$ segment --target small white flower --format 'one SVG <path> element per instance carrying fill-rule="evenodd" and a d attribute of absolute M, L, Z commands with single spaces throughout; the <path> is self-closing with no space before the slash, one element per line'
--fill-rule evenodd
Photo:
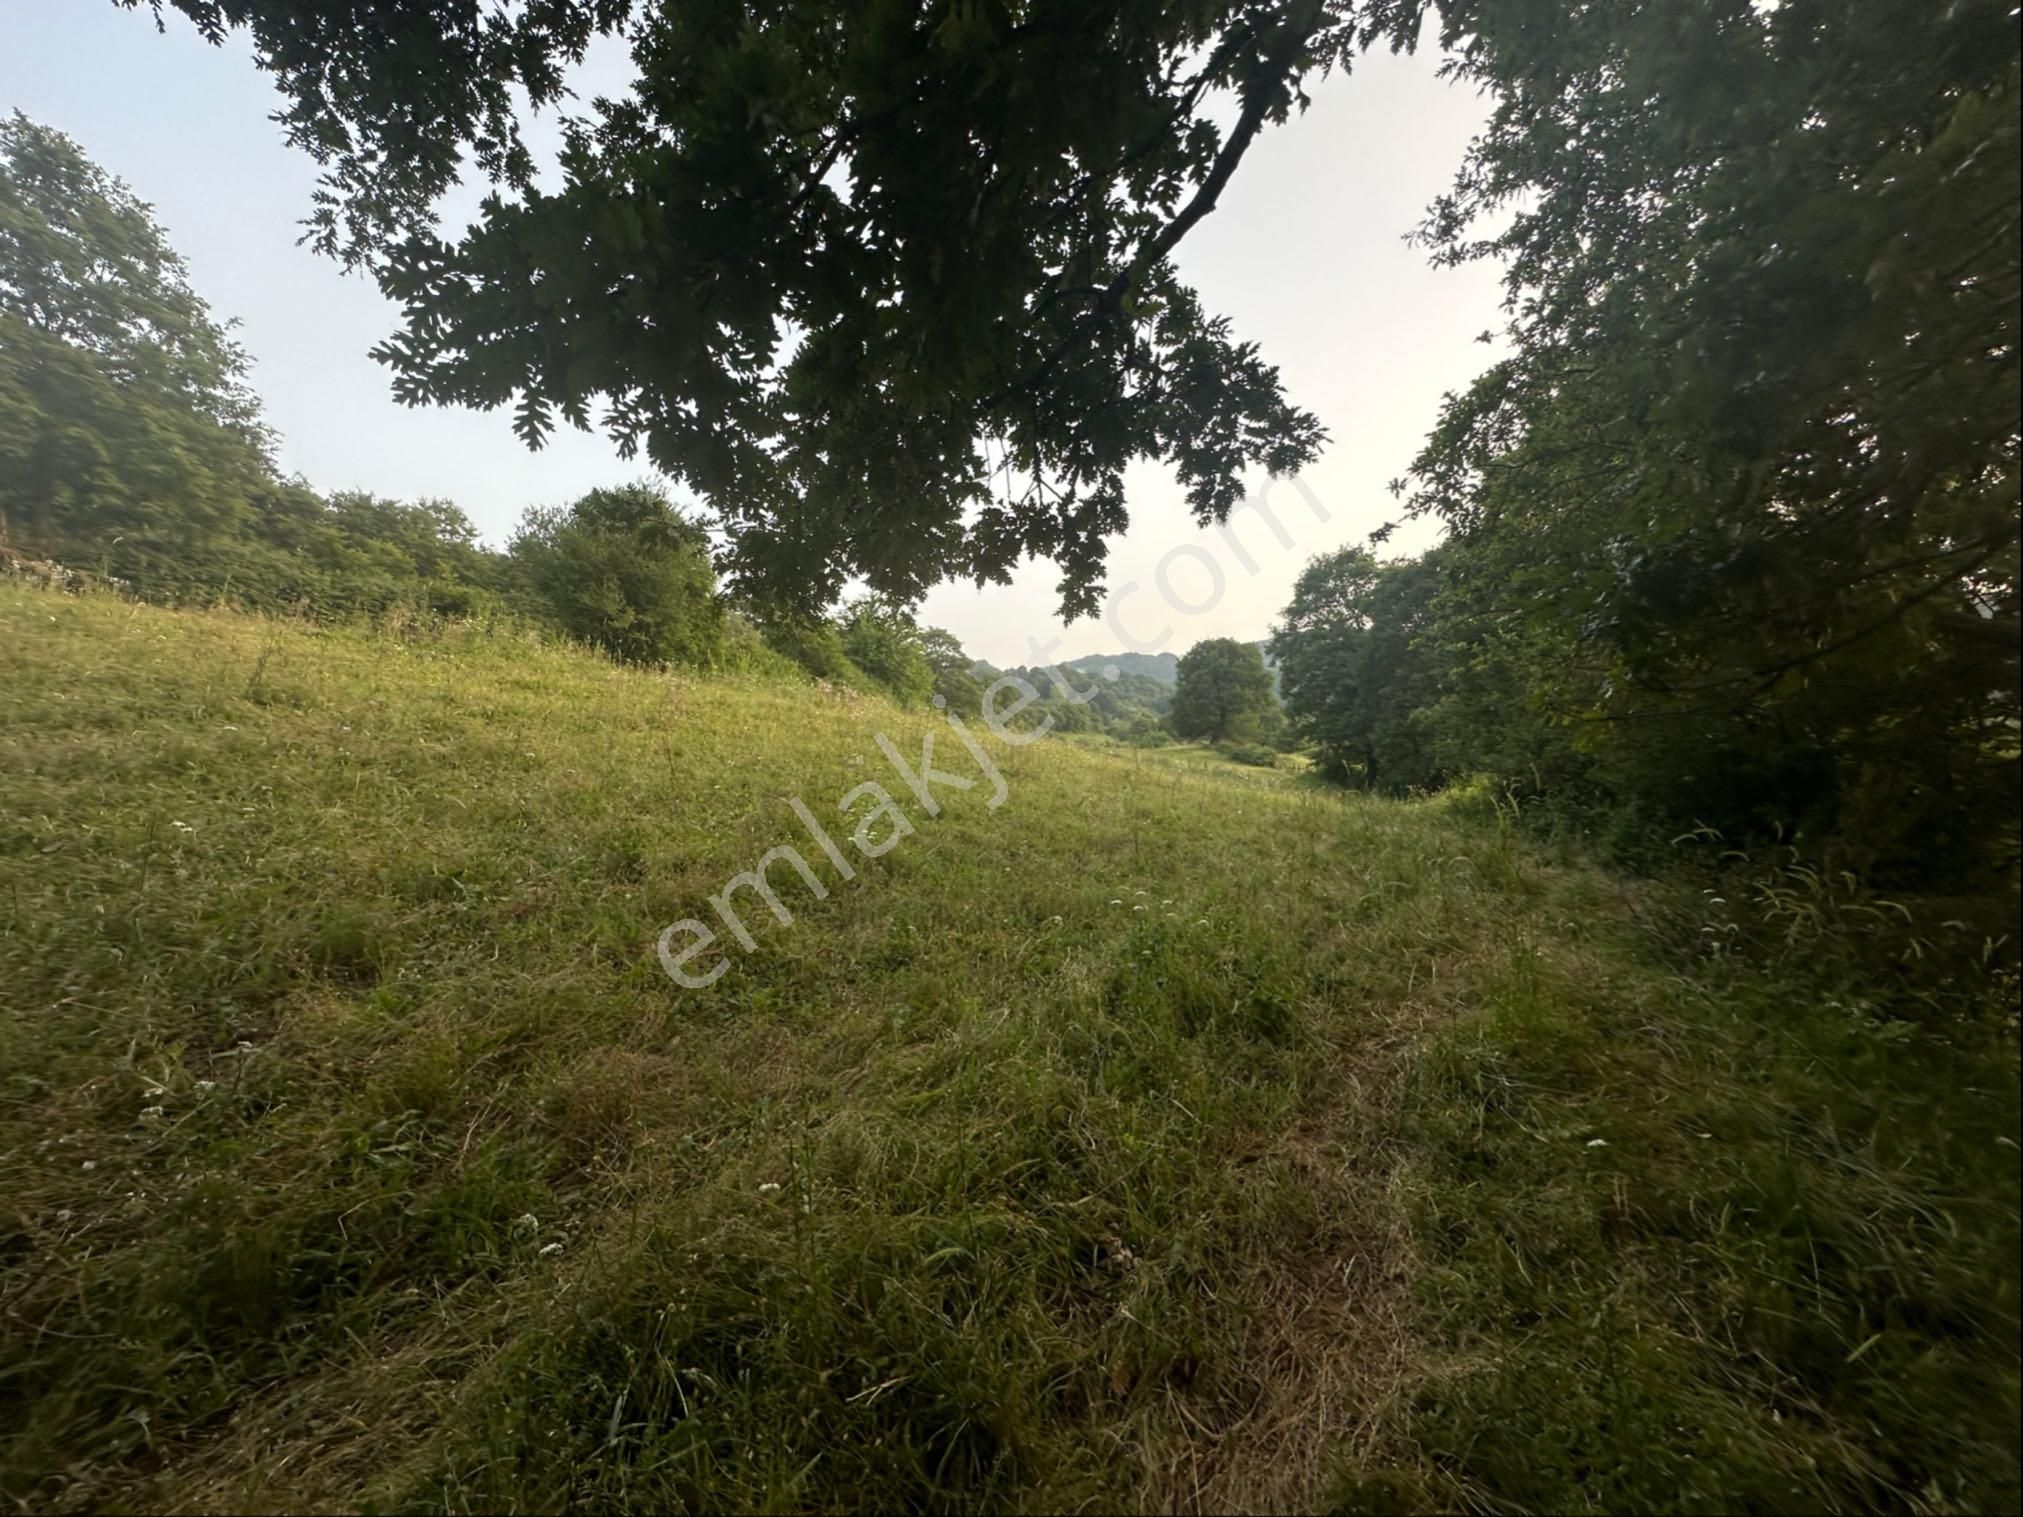
<path fill-rule="evenodd" d="M 1121 906 L 1123 903 L 1122 899 L 1114 898 L 1110 900 L 1109 904 L 1113 906 Z"/>
<path fill-rule="evenodd" d="M 90 1160 L 82 1161 L 81 1168 L 85 1171 L 92 1171 L 96 1169 L 97 1165 L 96 1161 Z"/>
<path fill-rule="evenodd" d="M 1600 1138 L 1595 1138 L 1587 1142 L 1586 1147 L 1591 1149 L 1608 1146 L 1607 1140 Z"/>
<path fill-rule="evenodd" d="M 191 832 L 195 830 L 191 825 L 179 820 L 175 820 L 171 822 L 172 827 L 183 832 Z"/>
<path fill-rule="evenodd" d="M 538 1251 L 539 1256 L 550 1256 L 561 1251 L 564 1246 L 559 1240 L 542 1246 Z"/>
<path fill-rule="evenodd" d="M 780 1185 L 775 1182 L 764 1182 L 758 1185 L 758 1192 L 761 1194 L 769 1194 L 777 1192 L 781 1189 Z"/>

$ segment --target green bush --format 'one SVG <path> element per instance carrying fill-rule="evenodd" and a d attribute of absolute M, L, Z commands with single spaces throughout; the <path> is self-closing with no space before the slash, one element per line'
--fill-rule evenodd
<path fill-rule="evenodd" d="M 1166 725 L 1156 716 L 1146 713 L 1133 718 L 1116 732 L 1119 740 L 1132 747 L 1153 748 L 1168 746 L 1173 742 L 1173 735 Z"/>
<path fill-rule="evenodd" d="M 811 677 L 862 692 L 879 690 L 879 683 L 852 660 L 844 648 L 840 632 L 832 622 L 818 618 L 811 620 L 771 620 L 761 623 L 762 637 L 767 646 L 780 656 L 790 661 Z"/>
<path fill-rule="evenodd" d="M 1254 767 L 1273 768 L 1278 765 L 1279 755 L 1272 749 L 1252 744 L 1229 745 L 1221 750 L 1234 762 Z"/>
<path fill-rule="evenodd" d="M 871 675 L 881 687 L 902 705 L 911 706 L 925 702 L 937 687 L 936 674 L 922 649 L 920 628 L 905 611 L 878 597 L 864 597 L 848 606 L 838 626 L 842 649 L 857 666 Z"/>
<path fill-rule="evenodd" d="M 530 509 L 511 547 L 511 556 L 560 628 L 625 663 L 711 665 L 719 661 L 724 641 L 724 609 L 717 595 L 703 528 L 679 514 L 661 491 L 647 484 L 636 484 L 613 490 L 595 489 L 566 509 Z"/>

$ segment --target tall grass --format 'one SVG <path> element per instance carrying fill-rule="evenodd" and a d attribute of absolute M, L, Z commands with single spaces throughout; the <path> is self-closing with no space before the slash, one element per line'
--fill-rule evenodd
<path fill-rule="evenodd" d="M 0 1435 L 0 1493 L 29 1508 L 784 1509 L 1677 1508 L 1991 1510 L 2015 1498 L 2017 1205 L 2013 1026 L 1892 1022 L 1799 974 L 1659 951 L 1627 887 L 1455 807 L 1343 797 L 1203 751 L 993 744 L 1010 802 L 991 811 L 982 787 L 920 815 L 877 751 L 879 731 L 911 754 L 938 719 L 769 675 L 653 676 L 510 635 L 379 636 L 0 589 L 8 678 L 0 692 Z M 655 936 L 797 830 L 791 796 L 820 812 L 864 778 L 890 787 L 919 830 L 845 882 L 819 902 L 788 877 L 791 927 L 770 922 L 709 990 L 680 991 L 657 966 Z"/>

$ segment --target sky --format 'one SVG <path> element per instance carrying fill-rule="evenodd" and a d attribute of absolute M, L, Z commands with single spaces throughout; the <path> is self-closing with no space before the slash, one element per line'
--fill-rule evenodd
<path fill-rule="evenodd" d="M 1111 545 L 1105 614 L 1066 626 L 1058 619 L 1055 569 L 1030 562 L 1005 586 L 940 585 L 918 608 L 922 621 L 950 629 L 972 654 L 1005 666 L 1128 649 L 1181 652 L 1205 637 L 1264 638 L 1310 557 L 1358 541 L 1399 511 L 1386 485 L 1406 471 L 1446 392 L 1463 387 L 1501 351 L 1476 339 L 1500 325 L 1498 272 L 1488 265 L 1438 270 L 1403 239 L 1451 177 L 1488 107 L 1474 91 L 1436 79 L 1433 54 L 1368 56 L 1350 74 L 1310 84 L 1311 108 L 1255 141 L 1212 215 L 1191 231 L 1175 255 L 1182 274 L 1280 369 L 1290 398 L 1318 415 L 1332 440 L 1297 488 L 1281 481 L 1260 498 L 1278 525 L 1240 507 L 1232 537 L 1195 527 L 1166 466 L 1143 461 L 1126 474 L 1130 528 Z M 566 502 L 589 488 L 642 476 L 605 437 L 559 428 L 538 453 L 514 436 L 508 411 L 401 407 L 369 349 L 399 326 L 397 309 L 370 282 L 296 244 L 317 176 L 308 157 L 287 147 L 269 116 L 280 99 L 240 43 L 212 49 L 176 14 L 161 35 L 146 7 L 131 12 L 105 0 L 6 0 L 0 28 L 0 107 L 61 129 L 151 205 L 215 315 L 234 321 L 279 445 L 279 464 L 321 490 L 454 499 L 489 541 L 502 544 L 527 506 Z M 581 96 L 621 91 L 630 67 L 620 43 L 596 47 L 579 75 Z M 1410 523 L 1380 553 L 1423 549 L 1436 535 L 1429 523 Z M 460 226 L 478 192 L 460 189 L 445 207 L 445 226 Z M 556 140 L 552 113 L 530 136 L 537 149 Z"/>

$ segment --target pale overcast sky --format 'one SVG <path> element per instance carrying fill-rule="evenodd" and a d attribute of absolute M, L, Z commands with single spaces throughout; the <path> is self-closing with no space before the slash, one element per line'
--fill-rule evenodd
<path fill-rule="evenodd" d="M 1314 89 L 1311 110 L 1258 139 L 1212 215 L 1183 241 L 1176 260 L 1209 305 L 1281 367 L 1291 397 L 1320 416 L 1333 441 L 1304 481 L 1329 515 L 1325 524 L 1291 487 L 1275 488 L 1269 504 L 1293 540 L 1287 549 L 1254 517 L 1240 527 L 1255 573 L 1217 532 L 1197 532 L 1166 469 L 1142 464 L 1126 477 L 1132 528 L 1112 546 L 1109 579 L 1116 622 L 1136 645 L 1182 651 L 1205 636 L 1264 637 L 1309 556 L 1361 538 L 1397 511 L 1385 484 L 1405 471 L 1445 392 L 1464 385 L 1497 354 L 1474 339 L 1500 322 L 1494 269 L 1435 270 L 1401 239 L 1448 181 L 1486 109 L 1476 94 L 1436 80 L 1432 54 L 1407 59 L 1378 54 Z M 294 244 L 316 176 L 306 155 L 289 151 L 268 116 L 279 98 L 240 47 L 208 48 L 178 15 L 159 36 L 146 9 L 126 11 L 105 0 L 5 0 L 0 23 L 0 105 L 62 130 L 155 207 L 197 288 L 221 317 L 236 318 L 286 468 L 320 488 L 455 499 L 490 541 L 502 542 L 524 508 L 639 475 L 604 438 L 560 429 L 541 452 L 529 452 L 512 433 L 509 414 L 399 407 L 367 349 L 397 327 L 397 313 L 371 283 Z M 921 607 L 922 620 L 947 627 L 975 654 L 999 664 L 1033 662 L 1029 638 L 1067 658 L 1123 646 L 1106 621 L 1058 622 L 1051 565 L 1029 564 L 1009 587 L 940 586 Z M 629 70 L 622 46 L 604 45 L 589 61 L 582 94 L 619 91 Z M 1225 584 L 1213 608 L 1190 615 L 1165 605 L 1156 584 L 1162 559 L 1174 598 L 1191 607 L 1212 600 L 1211 557 Z M 1418 549 L 1433 535 L 1415 523 L 1384 552 Z"/>

